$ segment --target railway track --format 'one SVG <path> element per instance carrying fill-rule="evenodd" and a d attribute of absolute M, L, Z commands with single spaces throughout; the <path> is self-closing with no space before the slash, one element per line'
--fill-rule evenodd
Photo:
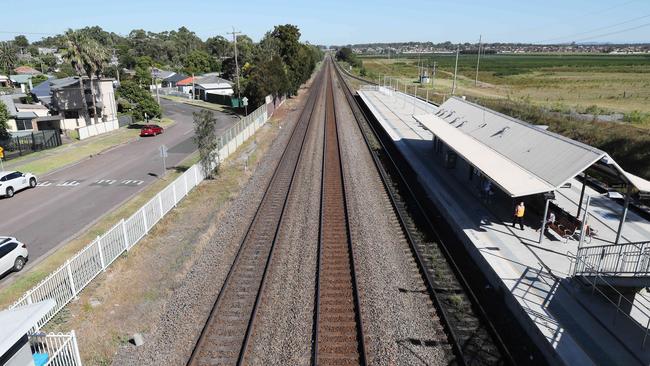
<path fill-rule="evenodd" d="M 327 65 L 327 71 L 325 127 L 321 195 L 321 214 L 316 297 L 316 313 L 314 331 L 313 365 L 365 365 L 367 357 L 364 342 L 364 337 L 355 269 L 354 255 L 349 228 L 345 188 L 339 143 L 331 71 Z"/>
<path fill-rule="evenodd" d="M 384 143 L 379 133 L 369 122 L 367 116 L 354 99 L 353 93 L 343 76 L 340 69 L 336 66 L 336 71 L 346 92 L 346 97 L 352 109 L 389 196 L 428 290 L 452 347 L 455 364 L 466 365 L 485 365 L 516 364 L 506 346 L 457 265 L 437 231 L 430 217 L 430 212 L 421 206 L 418 196 L 409 185 L 409 181 L 400 168 L 406 165 L 393 159 L 391 147 Z"/>
<path fill-rule="evenodd" d="M 232 265 L 189 359 L 187 365 L 230 365 L 241 364 L 254 320 L 275 244 L 279 228 L 281 224 L 288 196 L 294 177 L 312 115 L 319 97 L 324 73 L 320 73 L 314 83 L 309 97 L 271 179 L 253 219 L 249 226 Z"/>

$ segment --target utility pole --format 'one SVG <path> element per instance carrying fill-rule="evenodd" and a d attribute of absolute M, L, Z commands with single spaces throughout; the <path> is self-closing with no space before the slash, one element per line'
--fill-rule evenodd
<path fill-rule="evenodd" d="M 195 100 L 196 100 L 195 95 L 195 77 L 193 72 L 192 75 L 192 99 Z"/>
<path fill-rule="evenodd" d="M 457 76 L 458 67 L 459 51 L 460 46 L 458 43 L 457 47 L 455 65 L 454 76 L 453 81 L 451 94 L 454 95 L 456 90 Z"/>
<path fill-rule="evenodd" d="M 476 73 L 475 86 L 478 86 L 479 67 L 480 63 L 481 49 L 482 36 L 481 34 L 479 38 L 478 51 L 477 64 L 476 69 Z"/>
<path fill-rule="evenodd" d="M 120 83 L 119 60 L 115 65 L 116 69 L 116 74 L 118 86 Z M 112 49 L 113 53 L 113 58 L 115 58 L 115 48 Z"/>
<path fill-rule="evenodd" d="M 238 104 L 242 103 L 241 102 L 240 84 L 239 69 L 238 62 L 237 41 L 237 35 L 242 33 L 239 31 L 235 31 L 234 25 L 233 27 L 233 31 L 228 33 L 228 34 L 232 34 L 233 38 L 234 48 L 234 55 L 236 67 L 237 88 L 238 98 Z"/>
<path fill-rule="evenodd" d="M 438 62 L 434 61 L 433 66 L 432 76 L 432 80 L 431 84 L 434 95 L 435 93 L 435 86 L 436 68 L 437 63 Z"/>

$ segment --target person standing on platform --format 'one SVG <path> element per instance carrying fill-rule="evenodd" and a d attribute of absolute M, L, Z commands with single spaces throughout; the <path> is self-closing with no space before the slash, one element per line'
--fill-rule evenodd
<path fill-rule="evenodd" d="M 512 226 L 514 229 L 516 223 L 519 223 L 521 231 L 522 230 L 524 230 L 523 223 L 525 213 L 525 209 L 524 202 L 520 202 L 515 208 L 514 217 L 513 224 L 512 222 Z"/>

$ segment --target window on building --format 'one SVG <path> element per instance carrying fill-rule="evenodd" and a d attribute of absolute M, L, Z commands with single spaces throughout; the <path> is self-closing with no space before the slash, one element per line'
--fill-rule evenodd
<path fill-rule="evenodd" d="M 17 130 L 29 130 L 33 129 L 31 120 L 19 119 L 16 121 Z"/>

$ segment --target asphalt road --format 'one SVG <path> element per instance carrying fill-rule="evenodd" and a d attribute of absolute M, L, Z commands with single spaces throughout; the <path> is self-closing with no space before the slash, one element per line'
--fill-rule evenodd
<path fill-rule="evenodd" d="M 27 244 L 30 258 L 28 266 L 64 242 L 74 237 L 113 208 L 125 202 L 157 179 L 162 172 L 162 161 L 159 155 L 159 147 L 164 144 L 168 149 L 167 167 L 170 169 L 197 150 L 193 140 L 193 128 L 192 113 L 200 108 L 162 99 L 161 102 L 165 116 L 175 120 L 176 124 L 166 129 L 164 133 L 155 137 L 141 138 L 52 173 L 39 177 L 39 185 L 34 189 L 29 189 L 19 192 L 11 199 L 0 199 L 0 211 L 2 215 L 0 222 L 0 236 L 13 236 Z M 238 117 L 224 113 L 214 112 L 218 120 L 216 133 L 220 134 L 237 121 Z"/>

